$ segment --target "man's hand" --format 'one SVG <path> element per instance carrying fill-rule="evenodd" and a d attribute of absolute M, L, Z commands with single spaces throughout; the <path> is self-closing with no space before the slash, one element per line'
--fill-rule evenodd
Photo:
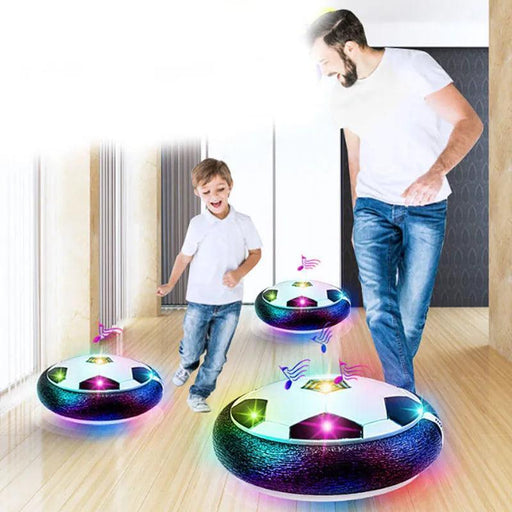
<path fill-rule="evenodd" d="M 419 206 L 428 204 L 434 201 L 443 184 L 443 177 L 442 173 L 431 170 L 421 176 L 408 187 L 402 194 L 405 199 L 405 206 Z"/>
<path fill-rule="evenodd" d="M 236 270 L 232 270 L 234 271 L 229 271 L 224 274 L 223 280 L 223 284 L 228 287 L 231 288 L 235 287 L 240 281 L 241 278 Z"/>
<path fill-rule="evenodd" d="M 157 289 L 157 293 L 156 291 L 157 296 L 163 297 L 170 293 L 174 287 L 168 283 L 160 285 Z"/>

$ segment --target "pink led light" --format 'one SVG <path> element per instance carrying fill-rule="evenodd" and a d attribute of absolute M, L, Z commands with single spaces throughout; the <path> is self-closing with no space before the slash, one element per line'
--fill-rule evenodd
<path fill-rule="evenodd" d="M 322 424 L 322 430 L 325 432 L 330 432 L 332 430 L 332 426 L 331 422 L 327 421 L 324 421 Z"/>
<path fill-rule="evenodd" d="M 300 300 L 300 304 L 303 305 L 305 304 L 305 301 L 302 297 Z"/>
<path fill-rule="evenodd" d="M 99 378 L 97 379 L 96 380 L 96 387 L 103 387 L 103 380 Z"/>

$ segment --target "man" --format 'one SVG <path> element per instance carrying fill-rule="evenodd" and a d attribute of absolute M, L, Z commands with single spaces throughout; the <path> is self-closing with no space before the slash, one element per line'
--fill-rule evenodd
<path fill-rule="evenodd" d="M 392 48 L 378 49 L 368 46 L 363 26 L 356 16 L 348 10 L 340 10 L 322 15 L 312 25 L 309 33 L 313 56 L 324 75 L 335 77 L 336 84 L 333 88 L 334 111 L 344 131 L 347 146 L 354 217 L 353 240 L 368 325 L 383 367 L 385 381 L 415 392 L 413 359 L 418 349 L 431 297 L 444 237 L 446 214 L 446 199 L 451 192 L 446 176 L 466 155 L 481 135 L 483 128 L 482 122 L 442 68 L 425 52 Z"/>

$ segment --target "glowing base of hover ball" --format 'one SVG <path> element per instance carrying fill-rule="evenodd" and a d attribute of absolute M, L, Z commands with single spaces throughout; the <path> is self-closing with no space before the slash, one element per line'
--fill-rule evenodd
<path fill-rule="evenodd" d="M 106 354 L 80 356 L 60 362 L 46 369 L 39 378 L 37 385 L 38 396 L 44 406 L 57 415 L 77 423 L 110 425 L 126 421 L 146 413 L 160 402 L 163 392 L 163 384 L 157 372 L 147 365 L 121 356 Z"/>
<path fill-rule="evenodd" d="M 226 406 L 217 417 L 213 431 L 214 450 L 219 460 L 233 475 L 266 494 L 305 501 L 335 501 L 357 499 L 386 493 L 408 484 L 432 463 L 439 455 L 443 442 L 442 425 L 433 408 L 424 400 L 414 394 L 386 383 L 363 377 L 340 382 L 334 374 L 315 374 L 286 385 L 284 381 L 272 383 L 243 395 Z"/>
<path fill-rule="evenodd" d="M 296 332 L 313 332 L 338 324 L 348 316 L 350 309 L 350 300 L 344 291 L 337 287 L 323 282 L 310 280 L 306 281 L 295 281 L 291 280 L 282 282 L 261 291 L 255 300 L 254 308 L 257 315 L 262 321 L 271 326 L 282 330 Z"/>
<path fill-rule="evenodd" d="M 416 479 L 420 475 L 415 475 L 410 479 L 395 485 L 375 490 L 357 493 L 324 496 L 318 495 L 294 494 L 266 489 L 244 482 L 247 485 L 254 490 L 260 493 L 274 497 L 291 500 L 315 502 L 332 502 L 356 500 L 373 497 L 391 492 L 399 489 L 407 485 Z"/>

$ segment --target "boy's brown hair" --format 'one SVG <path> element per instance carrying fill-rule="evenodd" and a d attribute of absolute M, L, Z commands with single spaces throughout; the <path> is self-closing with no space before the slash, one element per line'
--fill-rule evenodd
<path fill-rule="evenodd" d="M 194 188 L 209 183 L 216 175 L 224 179 L 230 187 L 233 185 L 233 180 L 229 169 L 225 162 L 212 158 L 207 158 L 202 161 L 192 169 L 191 174 L 192 184 Z"/>

